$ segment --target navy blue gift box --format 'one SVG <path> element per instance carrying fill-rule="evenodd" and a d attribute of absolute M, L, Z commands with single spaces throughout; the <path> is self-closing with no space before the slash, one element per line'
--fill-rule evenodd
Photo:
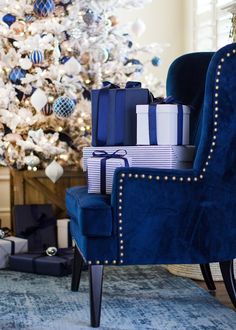
<path fill-rule="evenodd" d="M 148 89 L 141 88 L 141 83 L 137 82 L 127 82 L 125 89 L 118 88 L 120 87 L 109 82 L 103 82 L 103 88 L 98 90 L 92 90 L 92 146 L 136 145 L 136 104 L 148 104 L 151 100 L 151 95 Z"/>
<path fill-rule="evenodd" d="M 28 247 L 29 251 L 42 251 L 51 246 L 57 246 L 56 227 L 56 220 L 53 214 L 52 206 L 50 204 L 46 204 L 36 205 L 33 204 L 29 205 L 16 205 L 14 208 L 14 225 L 15 233 L 17 237 L 24 238 L 28 240 Z"/>
<path fill-rule="evenodd" d="M 59 249 L 57 255 L 53 256 L 48 256 L 42 253 L 31 253 L 15 255 L 10 256 L 9 261 L 9 266 L 11 270 L 29 273 L 33 273 L 42 275 L 59 276 L 63 276 L 71 274 L 74 256 L 73 249 L 70 248 L 66 249 Z"/>

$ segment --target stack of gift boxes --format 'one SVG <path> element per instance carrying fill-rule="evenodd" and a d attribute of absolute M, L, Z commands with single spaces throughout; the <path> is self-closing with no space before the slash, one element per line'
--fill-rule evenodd
<path fill-rule="evenodd" d="M 87 147 L 83 149 L 83 170 L 88 172 L 88 193 L 93 193 L 110 194 L 112 190 L 112 185 L 114 173 L 117 167 L 130 167 L 161 168 L 165 169 L 170 168 L 191 168 L 194 152 L 194 147 L 189 145 L 189 134 L 190 108 L 186 105 L 181 104 L 176 101 L 170 96 L 166 98 L 153 98 L 149 90 L 141 87 L 141 83 L 137 82 L 128 82 L 123 89 L 109 82 L 105 82 L 102 89 L 92 91 L 92 147 Z"/>
<path fill-rule="evenodd" d="M 17 205 L 14 209 L 14 224 L 16 236 L 11 236 L 8 229 L 3 227 L 0 231 L 0 270 L 9 266 L 11 270 L 34 273 L 44 275 L 61 276 L 70 274 L 72 270 L 73 254 L 72 241 L 69 228 L 70 223 L 69 219 L 64 219 L 56 220 L 53 214 L 52 206 L 48 204 L 40 205 Z"/>

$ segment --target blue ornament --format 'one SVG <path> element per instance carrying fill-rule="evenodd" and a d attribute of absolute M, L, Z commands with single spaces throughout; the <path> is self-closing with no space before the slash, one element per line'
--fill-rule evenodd
<path fill-rule="evenodd" d="M 34 10 L 35 14 L 41 17 L 47 17 L 53 12 L 55 8 L 55 4 L 53 0 L 35 0 L 34 5 Z"/>
<path fill-rule="evenodd" d="M 30 23 L 30 22 L 34 22 L 35 21 L 35 17 L 31 15 L 26 15 L 24 19 L 24 21 Z"/>
<path fill-rule="evenodd" d="M 21 79 L 25 77 L 27 72 L 27 71 L 23 69 L 20 67 L 16 67 L 12 69 L 9 75 L 9 78 L 12 83 L 16 85 L 20 85 L 21 83 Z"/>
<path fill-rule="evenodd" d="M 13 15 L 9 13 L 7 14 L 6 15 L 2 17 L 3 22 L 5 23 L 10 27 L 16 20 L 16 16 Z"/>
<path fill-rule="evenodd" d="M 95 14 L 94 13 L 91 9 L 87 9 L 84 15 L 83 16 L 83 20 L 87 25 L 91 25 L 95 22 L 96 18 Z"/>
<path fill-rule="evenodd" d="M 57 117 L 62 118 L 66 118 L 70 117 L 73 112 L 75 108 L 75 102 L 71 99 L 68 97 L 64 97 L 60 96 L 62 97 L 57 98 L 53 104 L 53 110 Z"/>
<path fill-rule="evenodd" d="M 53 112 L 53 109 L 52 104 L 48 104 L 50 103 L 46 104 L 41 110 L 41 113 L 46 116 L 50 116 Z"/>
<path fill-rule="evenodd" d="M 154 56 L 151 61 L 151 62 L 153 66 L 157 66 L 160 65 L 160 58 L 156 56 Z"/>
<path fill-rule="evenodd" d="M 60 62 L 61 64 L 65 64 L 70 58 L 69 56 L 62 56 L 64 57 L 60 58 Z"/>
<path fill-rule="evenodd" d="M 34 51 L 30 54 L 30 58 L 31 62 L 35 64 L 39 64 L 43 62 L 44 60 L 44 55 L 42 51 L 34 50 L 36 51 Z"/>

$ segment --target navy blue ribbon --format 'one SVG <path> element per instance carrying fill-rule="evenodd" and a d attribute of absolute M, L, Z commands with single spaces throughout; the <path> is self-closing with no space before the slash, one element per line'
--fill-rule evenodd
<path fill-rule="evenodd" d="M 120 150 L 116 150 L 114 153 L 110 154 L 103 150 L 97 150 L 93 152 L 93 157 L 98 157 L 103 159 L 101 159 L 101 163 L 100 178 L 101 178 L 100 182 L 100 186 L 101 194 L 106 194 L 106 163 L 108 159 L 122 159 L 124 162 L 124 167 L 129 167 L 129 164 L 127 158 L 124 157 L 127 155 L 127 152 L 128 151 L 119 149 Z"/>
<path fill-rule="evenodd" d="M 119 88 L 119 86 L 108 81 L 104 81 L 102 88 L 99 92 L 97 103 L 97 109 L 98 113 L 97 120 L 97 137 L 98 145 L 106 145 L 107 139 L 108 126 L 107 124 L 108 120 L 109 110 L 115 108 L 115 120 L 119 119 L 121 125 L 116 133 L 116 141 L 122 141 L 124 133 L 124 128 L 125 106 L 125 95 L 124 90 Z M 141 88 L 141 82 L 129 81 L 126 84 L 125 88 Z M 115 95 L 114 99 L 110 99 L 109 90 L 112 89 L 116 89 L 121 91 Z"/>
<path fill-rule="evenodd" d="M 14 255 L 15 253 L 15 241 L 10 240 L 5 238 L 1 238 L 2 240 L 10 242 L 11 246 L 11 255 Z"/>
<path fill-rule="evenodd" d="M 172 96 L 168 96 L 167 98 L 161 98 L 163 97 L 155 98 L 154 98 L 152 103 L 149 106 L 148 114 L 149 118 L 149 133 L 150 145 L 156 145 L 158 144 L 157 137 L 157 122 L 156 115 L 157 117 L 156 108 L 159 103 L 160 104 L 176 104 L 178 108 L 178 115 L 177 140 L 177 144 L 182 146 L 183 142 L 183 105 L 182 103 L 175 100 Z"/>

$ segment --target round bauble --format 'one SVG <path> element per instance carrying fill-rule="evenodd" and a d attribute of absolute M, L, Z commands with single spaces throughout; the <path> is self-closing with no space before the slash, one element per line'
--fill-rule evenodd
<path fill-rule="evenodd" d="M 14 34 L 18 35 L 24 32 L 25 26 L 26 25 L 25 22 L 21 21 L 17 21 L 15 22 L 11 25 L 10 29 Z"/>
<path fill-rule="evenodd" d="M 151 61 L 152 65 L 155 66 L 159 66 L 160 64 L 160 58 L 156 56 L 154 56 Z"/>
<path fill-rule="evenodd" d="M 57 98 L 53 104 L 53 110 L 56 116 L 60 118 L 66 118 L 70 117 L 72 113 L 73 113 L 75 108 L 75 104 L 73 100 L 68 97 L 64 96 L 60 96 L 62 97 Z"/>
<path fill-rule="evenodd" d="M 83 53 L 80 57 L 80 63 L 83 65 L 85 65 L 89 63 L 90 61 L 90 54 L 87 52 Z"/>
<path fill-rule="evenodd" d="M 114 26 L 118 24 L 119 23 L 118 18 L 114 15 L 113 15 L 108 18 L 111 22 L 111 26 Z"/>
<path fill-rule="evenodd" d="M 32 63 L 28 57 L 24 57 L 26 58 L 22 58 L 19 60 L 19 64 L 22 69 L 27 70 L 31 69 L 32 65 Z"/>
<path fill-rule="evenodd" d="M 36 20 L 35 16 L 31 15 L 27 15 L 24 17 L 24 21 L 27 23 L 31 23 L 35 21 Z"/>
<path fill-rule="evenodd" d="M 2 21 L 5 23 L 10 27 L 16 20 L 16 16 L 13 15 L 9 13 L 7 14 L 2 17 Z"/>
<path fill-rule="evenodd" d="M 84 15 L 83 16 L 83 20 L 87 25 L 91 25 L 95 22 L 96 18 L 96 15 L 94 13 L 91 9 L 87 9 Z"/>
<path fill-rule="evenodd" d="M 1 229 L 0 230 L 0 239 L 3 239 L 5 236 L 5 231 Z"/>
<path fill-rule="evenodd" d="M 53 107 L 52 104 L 49 103 L 47 104 L 41 109 L 41 113 L 45 116 L 49 116 L 52 115 L 53 111 Z"/>
<path fill-rule="evenodd" d="M 55 9 L 55 4 L 53 0 L 35 0 L 33 9 L 35 14 L 40 17 L 47 17 L 51 14 L 52 14 Z"/>
<path fill-rule="evenodd" d="M 27 71 L 18 66 L 14 68 L 10 71 L 9 78 L 12 83 L 16 85 L 20 85 L 21 83 L 21 79 L 25 77 L 27 72 Z"/>
<path fill-rule="evenodd" d="M 46 250 L 46 255 L 50 257 L 55 256 L 57 253 L 57 248 L 55 247 L 48 247 Z"/>
<path fill-rule="evenodd" d="M 27 166 L 34 167 L 39 165 L 40 164 L 40 160 L 39 157 L 38 157 L 33 154 L 30 155 L 25 157 L 24 160 L 24 161 Z"/>
<path fill-rule="evenodd" d="M 39 64 L 43 62 L 44 60 L 44 54 L 43 52 L 39 50 L 37 50 L 33 51 L 30 55 L 30 59 L 33 64 Z"/>
<path fill-rule="evenodd" d="M 109 51 L 105 48 L 96 48 L 98 49 L 94 49 L 93 53 L 93 57 L 96 62 L 105 63 L 109 58 Z"/>

